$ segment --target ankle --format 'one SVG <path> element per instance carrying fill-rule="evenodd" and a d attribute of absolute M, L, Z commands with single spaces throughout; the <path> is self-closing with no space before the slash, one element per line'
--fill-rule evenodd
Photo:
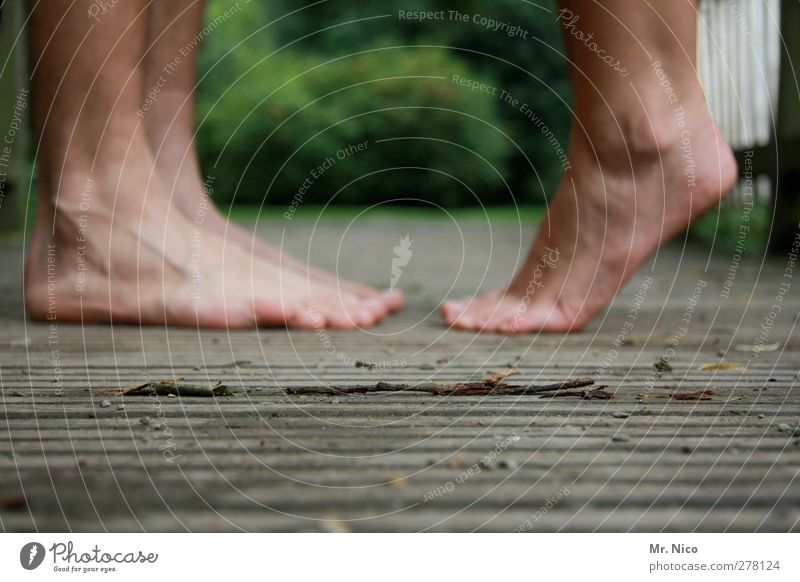
<path fill-rule="evenodd" d="M 653 98 L 642 104 L 613 107 L 614 114 L 602 115 L 595 111 L 583 116 L 577 114 L 571 138 L 572 143 L 610 170 L 615 166 L 630 168 L 631 163 L 660 163 L 667 156 L 679 149 L 686 135 L 686 130 L 695 135 L 704 135 L 706 129 L 713 127 L 702 95 L 674 102 L 665 101 L 662 94 L 661 100 Z"/>

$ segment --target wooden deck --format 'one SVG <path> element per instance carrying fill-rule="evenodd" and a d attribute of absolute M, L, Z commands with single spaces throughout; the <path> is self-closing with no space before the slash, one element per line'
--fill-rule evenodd
<path fill-rule="evenodd" d="M 339 269 L 341 274 L 385 287 L 389 281 L 393 246 L 409 233 L 414 253 L 398 285 L 409 291 L 409 309 L 370 332 L 304 332 L 269 330 L 236 332 L 69 325 L 25 322 L 20 302 L 21 247 L 3 247 L 0 304 L 0 527 L 6 531 L 237 531 L 452 531 L 475 530 L 508 531 L 800 531 L 800 340 L 795 328 L 800 308 L 800 266 L 785 279 L 786 259 L 733 265 L 731 257 L 711 258 L 678 243 L 661 252 L 653 264 L 653 280 L 637 312 L 637 295 L 649 271 L 638 274 L 606 314 L 582 334 L 508 337 L 445 330 L 436 315 L 436 306 L 452 287 L 454 295 L 505 282 L 528 241 L 519 227 L 402 219 L 391 222 L 290 223 L 283 243 L 299 257 L 309 253 L 316 264 Z M 471 380 L 513 367 L 520 369 L 513 381 L 545 383 L 590 375 L 616 395 L 611 401 L 527 396 L 435 396 L 413 392 L 341 396 L 288 396 L 283 388 L 296 385 Z M 242 396 L 207 398 L 103 397 L 89 390 L 140 384 L 147 378 L 226 383 L 247 390 Z M 710 400 L 675 400 L 667 394 L 714 390 Z M 769 313 L 785 282 L 791 283 L 774 321 Z M 265 226 L 275 241 L 284 236 L 285 221 Z M 703 365 L 723 361 L 741 367 L 701 371 Z M 653 364 L 666 355 L 673 370 L 657 373 Z M 354 367 L 355 360 L 386 364 L 373 369 Z M 694 308 L 691 300 L 700 279 L 706 283 Z M 753 354 L 754 339 L 767 349 Z M 626 341 L 614 343 L 622 329 Z"/>

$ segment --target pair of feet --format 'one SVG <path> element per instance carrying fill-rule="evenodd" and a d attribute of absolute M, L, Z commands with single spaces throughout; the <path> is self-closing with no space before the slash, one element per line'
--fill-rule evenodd
<path fill-rule="evenodd" d="M 33 317 L 54 320 L 236 328 L 285 325 L 302 329 L 325 327 L 344 329 L 374 325 L 404 305 L 400 292 L 383 292 L 341 279 L 298 262 L 225 220 L 205 194 L 190 139 L 167 141 L 154 148 L 140 123 L 129 123 L 113 129 L 119 147 L 107 148 L 101 160 L 67 160 L 62 176 L 43 176 L 36 225 L 26 268 L 26 305 Z M 573 168 L 566 173 L 526 260 L 507 287 L 482 296 L 444 303 L 442 313 L 446 324 L 462 329 L 516 333 L 539 331 L 565 332 L 580 329 L 611 301 L 619 289 L 654 250 L 716 204 L 735 182 L 736 169 L 732 154 L 720 136 L 701 98 L 686 110 L 692 129 L 687 150 L 686 135 L 666 119 L 661 130 L 599 148 L 579 132 L 573 132 L 570 157 Z"/>

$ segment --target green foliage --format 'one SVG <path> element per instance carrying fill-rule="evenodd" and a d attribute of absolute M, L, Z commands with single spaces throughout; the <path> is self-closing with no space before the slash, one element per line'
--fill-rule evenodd
<path fill-rule="evenodd" d="M 555 3 L 550 0 L 494 0 L 490 2 L 474 0 L 385 0 L 371 9 L 360 4 L 335 0 L 316 4 L 297 13 L 275 30 L 277 42 L 283 44 L 302 37 L 299 44 L 303 49 L 328 54 L 339 54 L 380 45 L 388 28 L 398 44 L 443 46 L 469 64 L 481 80 L 508 92 L 540 117 L 562 147 L 566 149 L 571 116 L 571 101 L 562 40 L 555 19 Z M 495 105 L 508 133 L 519 146 L 510 153 L 508 181 L 516 196 L 525 200 L 541 201 L 553 191 L 561 174 L 561 166 L 552 144 L 517 108 L 497 98 Z M 398 18 L 400 11 L 446 11 L 443 19 L 418 21 Z M 518 27 L 522 34 L 509 37 L 502 29 L 490 30 L 480 23 L 483 17 Z M 297 1 L 276 0 L 275 13 L 284 13 L 297 8 Z M 451 10 L 467 16 L 467 21 L 453 16 Z M 368 18 L 387 14 L 389 18 Z"/>
<path fill-rule="evenodd" d="M 562 170 L 553 143 L 565 148 L 570 117 L 566 77 L 555 16 L 521 0 L 486 2 L 423 0 L 410 5 L 392 0 L 373 5 L 332 0 L 304 8 L 302 4 L 277 0 L 268 4 L 250 3 L 208 36 L 202 57 L 198 141 L 205 172 L 216 176 L 215 188 L 218 198 L 251 203 L 287 203 L 310 177 L 313 183 L 302 193 L 303 202 L 376 203 L 399 198 L 417 198 L 443 205 L 508 202 L 512 195 L 520 202 L 539 201 L 552 190 Z M 513 38 L 475 23 L 452 20 L 420 22 L 398 18 L 398 10 L 456 10 L 469 15 L 479 14 L 519 26 L 528 38 Z M 454 74 L 497 88 L 494 95 L 453 84 Z M 541 120 L 537 127 L 521 110 L 500 99 L 500 91 L 507 91 Z M 346 146 L 367 141 L 366 149 L 338 160 L 336 153 Z M 227 2 L 212 0 L 208 14 L 209 21 L 230 6 Z M 321 174 L 315 170 L 331 157 L 336 161 Z M 540 123 L 553 130 L 549 140 Z"/>
<path fill-rule="evenodd" d="M 709 248 L 729 256 L 738 254 L 743 257 L 754 258 L 763 256 L 766 251 L 770 227 L 771 213 L 770 205 L 764 202 L 756 202 L 749 211 L 740 202 L 726 200 L 704 216 L 690 228 L 691 238 Z"/>

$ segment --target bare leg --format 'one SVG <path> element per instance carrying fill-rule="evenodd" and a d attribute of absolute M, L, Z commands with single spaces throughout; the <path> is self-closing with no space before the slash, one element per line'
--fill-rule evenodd
<path fill-rule="evenodd" d="M 331 293 L 342 295 L 342 300 L 351 304 L 361 302 L 379 319 L 404 304 L 401 293 L 382 294 L 368 287 L 336 279 L 333 275 L 311 267 L 285 255 L 259 238 L 239 227 L 229 223 L 207 198 L 203 183 L 194 141 L 194 102 L 198 49 L 192 49 L 192 40 L 202 26 L 204 0 L 172 0 L 168 2 L 154 2 L 149 9 L 149 41 L 144 62 L 145 95 L 158 87 L 156 98 L 146 100 L 148 109 L 144 112 L 144 125 L 151 148 L 155 152 L 158 174 L 170 190 L 175 204 L 188 217 L 195 216 L 201 204 L 206 209 L 204 226 L 216 232 L 265 260 L 274 263 L 280 261 L 284 268 L 291 268 L 321 285 L 330 287 Z"/>
<path fill-rule="evenodd" d="M 472 299 L 445 303 L 443 314 L 447 322 L 460 328 L 515 333 L 543 330 L 561 332 L 579 330 L 611 301 L 620 288 L 659 246 L 685 229 L 694 220 L 716 204 L 735 183 L 736 163 L 710 117 L 695 71 L 696 12 L 692 2 L 663 2 L 644 4 L 627 0 L 563 0 L 558 15 L 572 64 L 571 75 L 576 108 L 568 157 L 572 167 L 567 170 L 526 261 L 506 288 Z"/>
<path fill-rule="evenodd" d="M 72 321 L 116 321 L 132 323 L 238 327 L 286 324 L 299 327 L 370 325 L 377 318 L 362 306 L 347 306 L 301 275 L 282 269 L 280 264 L 260 261 L 216 233 L 187 218 L 172 203 L 170 192 L 156 172 L 156 163 L 137 112 L 142 103 L 143 85 L 141 66 L 147 35 L 147 14 L 144 0 L 118 2 L 97 18 L 92 18 L 93 0 L 54 0 L 33 6 L 31 20 L 31 59 L 33 70 L 34 115 L 39 137 L 40 189 L 36 225 L 26 269 L 25 294 L 27 308 L 33 317 Z"/>

